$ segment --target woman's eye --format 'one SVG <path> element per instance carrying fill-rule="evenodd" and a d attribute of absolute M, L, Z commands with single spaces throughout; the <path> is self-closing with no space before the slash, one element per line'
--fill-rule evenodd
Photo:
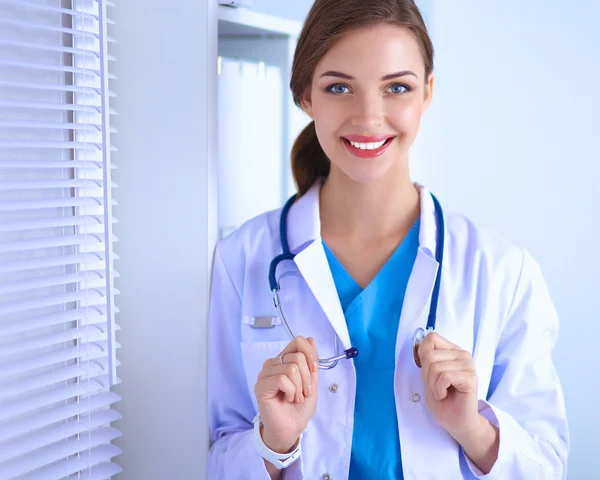
<path fill-rule="evenodd" d="M 392 84 L 389 88 L 393 94 L 401 94 L 409 92 L 413 89 L 403 84 Z M 343 94 L 348 92 L 343 89 L 348 89 L 347 85 L 341 84 L 335 84 L 326 88 L 326 92 L 337 94 Z"/>
<path fill-rule="evenodd" d="M 342 90 L 339 89 L 349 88 L 348 87 L 342 84 L 334 84 L 327 88 L 326 91 L 333 93 L 337 93 L 339 94 L 346 93 Z"/>
<path fill-rule="evenodd" d="M 404 91 L 410 91 L 410 88 L 405 85 L 401 84 L 394 84 L 389 87 L 392 89 L 392 93 L 399 94 L 404 93 Z"/>

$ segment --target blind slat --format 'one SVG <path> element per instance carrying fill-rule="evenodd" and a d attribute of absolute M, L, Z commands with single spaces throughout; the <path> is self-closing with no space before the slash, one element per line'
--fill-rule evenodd
<path fill-rule="evenodd" d="M 22 261 L 7 262 L 0 265 L 0 273 L 6 273 L 23 271 L 53 267 L 58 266 L 78 266 L 82 269 L 95 270 L 103 269 L 105 257 L 102 252 L 90 252 L 83 254 L 66 255 L 60 256 L 50 256 L 38 258 L 34 258 Z M 115 253 L 113 259 L 117 261 L 120 257 Z"/>
<path fill-rule="evenodd" d="M 121 449 L 111 444 L 101 445 L 91 449 L 81 456 L 63 460 L 45 468 L 34 474 L 28 475 L 27 478 L 21 480 L 41 480 L 56 479 L 73 474 L 78 471 L 87 471 L 88 466 L 92 466 L 92 472 L 96 470 L 98 464 L 115 457 L 122 453 Z M 93 478 L 99 478 L 92 473 Z M 106 477 L 100 477 L 100 480 L 104 480 Z"/>
<path fill-rule="evenodd" d="M 102 151 L 102 143 L 86 142 L 62 142 L 44 141 L 46 142 L 39 141 L 35 142 L 15 141 L 6 141 L 0 140 L 0 148 L 8 148 L 25 150 L 32 149 L 52 149 L 75 150 L 81 150 Z M 116 147 L 110 145 L 110 151 L 117 151 Z"/>
<path fill-rule="evenodd" d="M 0 211 L 15 211 L 41 209 L 63 207 L 86 207 L 90 208 L 92 207 L 103 206 L 103 199 L 89 196 L 85 198 L 78 198 L 74 197 L 70 198 L 60 199 L 30 200 L 26 200 L 6 201 L 0 202 Z M 114 206 L 118 205 L 117 200 L 112 200 L 112 205 Z"/>
<path fill-rule="evenodd" d="M 50 44 L 37 43 L 20 40 L 14 40 L 0 37 L 0 45 L 11 46 L 51 52 L 70 53 L 84 57 L 92 57 L 97 59 L 101 56 L 99 50 L 92 50 L 85 48 L 76 48 L 61 46 L 57 46 Z M 108 60 L 114 61 L 115 57 L 111 58 Z"/>
<path fill-rule="evenodd" d="M 43 412 L 21 419 L 10 422 L 4 424 L 0 430 L 0 443 L 38 429 L 69 418 L 109 406 L 120 401 L 121 397 L 113 392 L 107 392 L 98 395 L 94 395 L 78 402 L 76 401 L 47 410 Z"/>
<path fill-rule="evenodd" d="M 75 380 L 80 377 L 92 379 L 107 373 L 108 363 L 104 359 L 100 358 L 93 361 L 85 362 L 83 364 L 54 369 L 49 372 L 31 376 L 27 378 L 0 384 L 0 402 L 15 396 L 19 396 L 29 392 L 61 382 L 71 380 Z"/>
<path fill-rule="evenodd" d="M 30 411 L 39 409 L 43 407 L 86 394 L 92 394 L 108 388 L 109 384 L 108 376 L 94 378 L 89 382 L 77 383 L 73 383 L 65 387 L 58 388 L 54 390 L 28 397 L 29 398 L 11 401 L 4 403 L 0 412 L 0 421 L 14 418 Z"/>
<path fill-rule="evenodd" d="M 0 163 L 0 170 L 5 169 L 31 169 L 35 168 L 44 169 L 62 168 L 69 169 L 73 168 L 84 169 L 90 169 L 102 171 L 102 163 L 96 160 L 25 160 L 2 160 Z M 112 164 L 110 169 L 119 169 L 116 165 Z"/>
<path fill-rule="evenodd" d="M 86 281 L 88 286 L 93 284 L 104 283 L 106 276 L 106 271 L 102 269 L 89 269 L 77 273 L 58 275 L 50 275 L 29 280 L 0 283 L 0 295 L 10 293 L 22 293 L 28 290 L 41 289 L 50 287 L 63 286 L 71 284 L 79 285 L 81 289 L 86 288 Z M 119 273 L 113 269 L 112 275 L 112 279 L 120 277 Z"/>
<path fill-rule="evenodd" d="M 99 77 L 101 72 L 98 69 L 92 68 L 73 67 L 65 65 L 43 64 L 32 62 L 28 62 L 8 60 L 0 58 L 0 66 L 7 67 L 15 67 L 25 69 L 29 69 L 58 72 L 63 73 L 70 73 Z M 116 76 L 112 74 L 108 74 L 107 77 L 112 80 L 116 80 Z"/>
<path fill-rule="evenodd" d="M 110 427 L 106 428 L 101 428 L 92 432 L 88 440 L 88 435 L 82 436 L 77 440 L 77 439 L 37 450 L 34 454 L 22 458 L 7 462 L 2 465 L 2 473 L 10 478 L 13 476 L 23 475 L 32 472 L 31 479 L 38 478 L 47 480 L 50 478 L 60 478 L 75 472 L 80 469 L 75 467 L 80 464 L 77 459 L 60 460 L 72 455 L 89 450 L 91 454 L 93 447 L 104 444 L 119 437 L 122 434 L 117 429 Z M 57 461 L 57 464 L 47 467 L 36 475 L 34 470 Z M 105 447 L 113 447 L 118 450 L 114 445 L 102 445 Z M 81 455 L 81 461 L 89 455 Z M 107 460 L 105 453 L 102 460 Z"/>
<path fill-rule="evenodd" d="M 90 123 L 86 124 L 79 124 L 63 122 L 50 122 L 28 121 L 0 121 L 0 128 L 12 128 L 35 129 L 75 130 L 81 132 L 97 134 L 101 131 L 102 125 Z M 116 128 L 112 127 L 110 130 L 111 133 L 118 133 Z"/>
<path fill-rule="evenodd" d="M 63 84 L 58 84 L 22 81 L 18 82 L 5 80 L 0 80 L 0 87 L 7 87 L 32 90 L 37 90 L 60 91 L 77 93 L 94 94 L 100 95 L 101 91 L 100 87 L 92 86 L 82 86 Z M 79 124 L 79 126 L 85 127 L 86 124 Z M 72 125 L 78 125 L 77 123 Z"/>
<path fill-rule="evenodd" d="M 79 329 L 73 328 L 68 331 L 73 331 L 77 333 L 79 338 L 86 338 L 86 343 L 82 342 L 84 346 L 57 349 L 47 354 L 35 356 L 24 360 L 16 361 L 4 365 L 0 365 L 0 378 L 23 374 L 40 368 L 46 365 L 51 365 L 77 359 L 81 361 L 87 361 L 96 359 L 107 355 L 107 332 L 98 332 L 94 335 L 86 335 L 82 331 L 85 327 Z M 119 326 L 115 325 L 116 332 L 120 330 Z"/>
<path fill-rule="evenodd" d="M 110 462 L 94 466 L 91 471 L 85 470 L 80 474 L 75 474 L 68 477 L 68 480 L 105 480 L 124 471 L 120 465 Z"/>
<path fill-rule="evenodd" d="M 117 412 L 113 410 L 104 410 L 88 415 L 82 415 L 79 420 L 71 420 L 56 426 L 48 427 L 29 435 L 27 435 L 16 441 L 10 442 L 0 446 L 0 464 L 6 461 L 33 451 L 39 448 L 45 447 L 66 438 L 76 435 L 81 435 L 85 439 L 89 430 L 96 429 L 112 422 L 120 419 L 121 415 Z"/>
<path fill-rule="evenodd" d="M 15 4 L 20 6 L 42 11 L 50 12 L 61 13 L 71 16 L 76 16 L 79 18 L 98 21 L 98 15 L 87 12 L 81 11 L 76 11 L 72 9 L 57 7 L 54 6 L 36 3 L 30 0 L 1 0 L 2 3 L 6 3 Z"/>
<path fill-rule="evenodd" d="M 60 217 L 44 219 L 20 220 L 0 225 L 0 232 L 10 232 L 25 231 L 35 229 L 54 228 L 58 227 L 91 226 L 103 225 L 104 219 L 97 215 L 78 215 L 71 217 Z M 27 269 L 26 263 L 22 262 L 13 262 L 12 270 L 19 269 Z M 0 273 L 8 271 L 8 264 L 0 264 Z M 42 264 L 31 263 L 32 268 L 42 268 Z M 109 220 L 114 224 L 119 222 L 117 219 L 113 217 Z M 58 263 L 55 265 L 68 265 L 65 263 Z"/>
<path fill-rule="evenodd" d="M 91 114 L 93 109 L 96 113 L 100 113 L 100 106 L 88 104 L 84 105 L 55 103 L 26 101 L 12 101 L 0 99 L 0 107 L 4 107 L 48 110 L 69 111 L 77 111 Z M 109 109 L 109 113 L 116 116 L 117 112 L 113 109 Z"/>
<path fill-rule="evenodd" d="M 102 180 L 86 178 L 88 179 L 79 178 L 81 179 L 57 180 L 59 179 L 45 180 L 8 181 L 0 182 L 0 191 L 7 190 L 56 189 L 71 188 L 103 188 Z M 111 182 L 111 188 L 116 188 L 117 186 L 116 182 Z"/>
<path fill-rule="evenodd" d="M 31 338 L 9 342 L 0 345 L 0 360 L 4 357 L 25 353 L 29 350 L 33 351 L 37 349 L 62 343 L 85 338 L 89 342 L 94 342 L 106 339 L 107 327 L 107 323 L 97 323 L 76 328 L 75 327 L 45 335 L 42 335 Z M 0 376 L 7 376 L 12 373 L 12 368 L 17 366 L 22 362 L 33 362 L 37 365 L 41 365 L 41 360 L 34 360 L 39 357 L 35 356 L 23 360 L 4 365 L 0 365 Z M 52 352 L 44 355 L 52 355 L 56 352 Z M 48 361 L 48 363 L 56 363 Z"/>
<path fill-rule="evenodd" d="M 39 238 L 28 240 L 20 240 L 9 242 L 4 242 L 0 243 L 0 253 L 16 252 L 20 252 L 33 249 L 37 249 L 69 246 L 80 245 L 99 244 L 104 242 L 104 235 L 100 233 L 87 233 L 87 235 L 64 235 L 56 237 L 43 238 Z M 113 235 L 112 242 L 117 242 L 118 238 Z"/>
<path fill-rule="evenodd" d="M 19 300 L 7 302 L 0 304 L 0 315 L 5 314 L 10 314 L 19 313 L 34 309 L 50 307 L 78 301 L 82 302 L 86 301 L 88 306 L 94 306 L 106 302 L 106 288 L 95 288 L 84 292 L 72 292 L 68 293 L 44 296 L 26 300 Z M 113 289 L 114 295 L 119 295 L 121 292 L 117 289 Z"/>
<path fill-rule="evenodd" d="M 95 31 L 83 29 L 75 29 L 66 27 L 52 26 L 45 24 L 29 21 L 5 18 L 0 18 L 0 24 L 11 25 L 11 26 L 35 29 L 48 32 L 65 33 L 73 35 L 75 37 L 81 38 L 85 37 L 95 39 L 99 39 L 99 33 Z M 32 32 L 32 37 L 36 33 Z M 110 40 L 114 42 L 114 38 Z"/>
<path fill-rule="evenodd" d="M 17 333 L 23 333 L 40 328 L 63 324 L 70 322 L 79 322 L 79 326 L 89 325 L 106 322 L 106 308 L 101 305 L 85 310 L 68 310 L 56 313 L 41 315 L 10 322 L 0 323 L 0 336 L 5 335 L 13 335 Z M 115 306 L 115 310 L 118 314 L 119 309 Z"/>

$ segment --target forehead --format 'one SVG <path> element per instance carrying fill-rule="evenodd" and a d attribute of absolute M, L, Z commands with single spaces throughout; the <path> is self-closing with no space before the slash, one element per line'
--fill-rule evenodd
<path fill-rule="evenodd" d="M 400 70 L 412 70 L 421 78 L 424 72 L 424 63 L 418 42 L 408 29 L 393 25 L 384 24 L 371 27 L 364 27 L 350 31 L 329 49 L 317 65 L 315 72 L 315 79 L 326 70 L 334 70 L 349 74 L 358 78 L 380 77 Z"/>

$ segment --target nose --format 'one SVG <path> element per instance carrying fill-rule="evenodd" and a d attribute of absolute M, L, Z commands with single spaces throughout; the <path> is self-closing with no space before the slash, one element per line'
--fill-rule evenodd
<path fill-rule="evenodd" d="M 360 127 L 364 130 L 370 132 L 383 125 L 385 113 L 384 110 L 384 101 L 379 94 L 372 94 L 368 95 L 364 95 L 360 97 L 356 97 L 352 119 L 352 124 Z"/>

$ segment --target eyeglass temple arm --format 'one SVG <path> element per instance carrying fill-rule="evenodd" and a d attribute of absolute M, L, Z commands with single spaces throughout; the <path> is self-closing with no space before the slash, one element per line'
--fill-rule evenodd
<path fill-rule="evenodd" d="M 327 365 L 333 363 L 337 364 L 337 361 L 341 359 L 348 359 L 355 358 L 358 354 L 358 350 L 352 347 L 346 350 L 342 353 L 338 355 L 324 359 L 319 359 L 320 368 L 326 369 L 331 368 L 336 365 Z M 279 288 L 272 289 L 274 305 L 277 310 L 285 328 L 292 341 L 295 337 L 288 324 L 281 307 L 281 303 L 278 294 Z M 335 336 L 335 341 L 336 349 L 337 351 L 337 336 Z"/>
<path fill-rule="evenodd" d="M 291 340 L 294 340 L 295 336 L 291 330 L 288 324 L 284 314 L 281 307 L 281 304 L 278 293 L 280 288 L 274 288 L 272 291 L 273 295 L 273 299 L 274 305 L 278 313 Z"/>

